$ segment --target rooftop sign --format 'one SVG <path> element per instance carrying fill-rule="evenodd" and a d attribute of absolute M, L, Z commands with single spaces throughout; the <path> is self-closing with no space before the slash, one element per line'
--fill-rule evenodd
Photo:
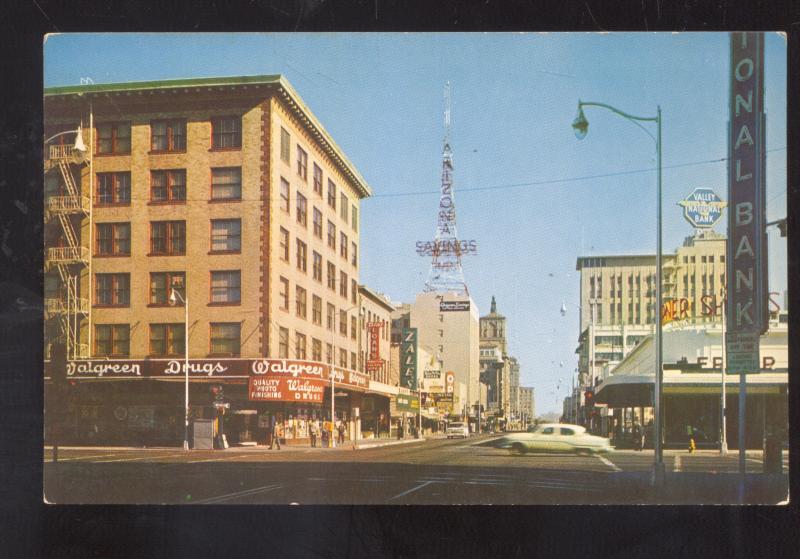
<path fill-rule="evenodd" d="M 678 204 L 683 207 L 684 218 L 694 227 L 700 229 L 710 228 L 721 218 L 722 210 L 727 204 L 712 190 L 708 188 L 696 188 L 693 192 Z"/>

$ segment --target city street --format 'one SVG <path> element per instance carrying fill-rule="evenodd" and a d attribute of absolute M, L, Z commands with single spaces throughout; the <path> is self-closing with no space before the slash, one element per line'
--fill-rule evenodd
<path fill-rule="evenodd" d="M 52 448 L 45 449 L 45 496 L 49 503 L 279 504 L 606 504 L 639 503 L 737 503 L 739 498 L 738 455 L 735 451 L 723 458 L 715 451 L 666 450 L 664 459 L 668 475 L 664 490 L 651 489 L 648 484 L 653 452 L 617 451 L 601 456 L 578 456 L 562 454 L 530 454 L 520 457 L 490 446 L 498 435 L 483 435 L 464 440 L 430 439 L 403 444 L 353 450 L 352 445 L 334 449 L 283 447 L 281 451 L 258 448 L 233 448 L 223 451 L 183 451 L 178 448 L 140 449 L 110 448 L 60 448 L 58 464 L 52 462 Z M 743 501 L 749 503 L 779 503 L 788 497 L 788 475 L 761 475 L 761 452 L 748 453 L 748 472 Z M 788 472 L 788 453 L 783 454 L 784 472 Z"/>

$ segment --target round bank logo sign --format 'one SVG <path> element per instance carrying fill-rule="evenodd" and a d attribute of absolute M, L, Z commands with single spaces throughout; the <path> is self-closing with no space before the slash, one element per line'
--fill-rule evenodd
<path fill-rule="evenodd" d="M 697 188 L 688 196 L 677 204 L 683 207 L 684 218 L 694 227 L 699 229 L 710 228 L 719 220 L 722 214 L 722 210 L 727 204 L 712 190 L 708 188 Z"/>

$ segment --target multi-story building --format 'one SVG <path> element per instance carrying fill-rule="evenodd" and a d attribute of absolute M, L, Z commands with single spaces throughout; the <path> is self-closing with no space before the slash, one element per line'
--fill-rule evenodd
<path fill-rule="evenodd" d="M 480 375 L 481 381 L 488 386 L 488 397 L 487 410 L 502 418 L 502 423 L 509 425 L 516 422 L 519 418 L 519 393 L 518 395 L 520 369 L 518 360 L 508 354 L 506 321 L 505 317 L 497 312 L 496 300 L 493 295 L 491 302 L 489 314 L 480 318 Z"/>
<path fill-rule="evenodd" d="M 360 306 L 360 337 L 359 370 L 364 370 L 369 376 L 373 385 L 380 384 L 386 396 L 377 394 L 365 395 L 362 399 L 362 406 L 360 411 L 362 432 L 367 436 L 371 433 L 375 436 L 390 432 L 390 394 L 394 394 L 397 386 L 397 377 L 391 375 L 391 318 L 394 308 L 389 298 L 361 284 L 359 288 Z"/>
<path fill-rule="evenodd" d="M 520 406 L 519 410 L 520 414 L 520 419 L 523 423 L 523 429 L 524 427 L 524 423 L 532 423 L 536 416 L 535 413 L 535 393 L 533 387 L 527 387 L 519 386 L 519 392 Z"/>
<path fill-rule="evenodd" d="M 578 363 L 580 398 L 584 389 L 591 389 L 650 334 L 660 313 L 656 311 L 655 255 L 609 255 L 578 258 L 576 268 L 580 273 L 580 305 Z M 726 238 L 710 230 L 698 230 L 683 243 L 674 253 L 663 257 L 663 299 L 674 308 L 675 323 L 667 328 L 687 323 L 696 324 L 711 323 L 720 320 L 719 310 L 709 311 L 716 303 L 725 283 Z M 579 421 L 586 422 L 581 401 Z"/>
<path fill-rule="evenodd" d="M 68 344 L 73 379 L 117 382 L 80 382 L 74 389 L 75 436 L 80 437 L 89 422 L 99 438 L 120 439 L 134 435 L 167 440 L 183 435 L 183 394 L 174 381 L 183 379 L 182 359 L 189 354 L 191 416 L 209 416 L 209 383 L 231 402 L 225 425 L 230 440 L 256 441 L 268 425 L 283 421 L 288 439 L 304 440 L 309 421 L 330 416 L 329 364 L 336 367 L 336 415 L 350 423 L 369 382 L 358 370 L 360 202 L 371 194 L 370 187 L 284 77 L 276 75 L 58 87 L 44 91 L 46 136 L 57 135 L 45 148 L 47 340 L 64 339 Z M 286 386 L 288 370 L 304 379 L 309 388 L 305 397 Z M 71 134 L 60 133 L 77 129 L 88 149 L 86 155 L 71 148 Z"/>

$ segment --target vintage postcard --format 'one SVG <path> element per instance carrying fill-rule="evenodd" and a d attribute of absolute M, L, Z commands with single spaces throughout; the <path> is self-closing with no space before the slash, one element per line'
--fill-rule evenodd
<path fill-rule="evenodd" d="M 44 501 L 58 504 L 754 504 L 777 504 L 788 500 L 788 354 L 786 37 L 778 33 L 268 34 L 71 33 L 48 35 L 44 43 Z"/>

